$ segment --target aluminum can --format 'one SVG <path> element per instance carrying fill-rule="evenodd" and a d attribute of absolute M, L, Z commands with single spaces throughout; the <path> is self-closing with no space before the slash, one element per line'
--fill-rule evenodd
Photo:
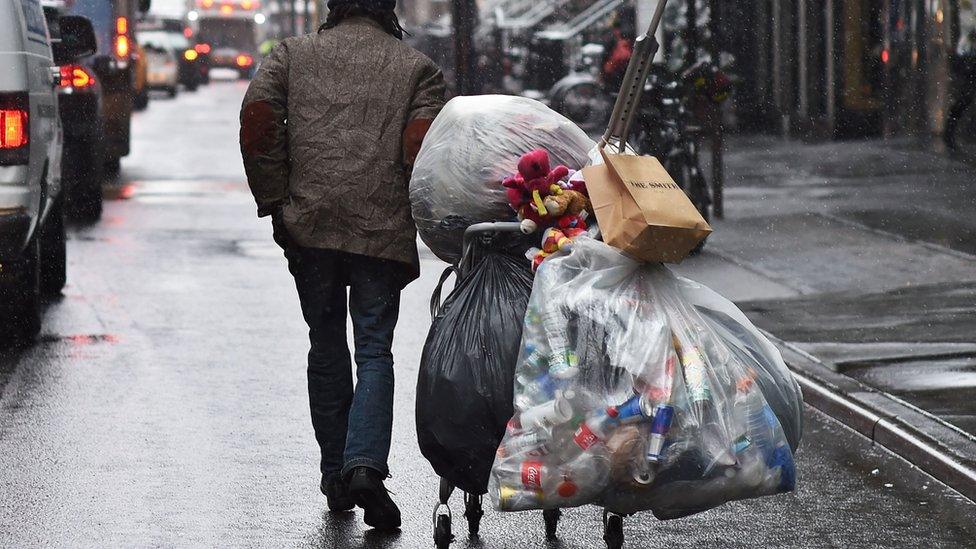
<path fill-rule="evenodd" d="M 498 505 L 500 511 L 515 511 L 533 509 L 540 507 L 542 505 L 544 497 L 540 491 L 522 489 L 509 486 L 499 486 Z"/>
<path fill-rule="evenodd" d="M 623 423 L 634 422 L 653 419 L 655 411 L 654 404 L 648 396 L 644 395 L 635 395 L 622 404 L 608 409 L 608 415 Z"/>
<path fill-rule="evenodd" d="M 647 454 L 647 461 L 655 463 L 659 461 L 661 452 L 663 449 L 665 438 L 670 428 L 674 414 L 674 408 L 669 405 L 660 405 L 656 408 L 651 428 L 651 433 L 649 439 Z"/>

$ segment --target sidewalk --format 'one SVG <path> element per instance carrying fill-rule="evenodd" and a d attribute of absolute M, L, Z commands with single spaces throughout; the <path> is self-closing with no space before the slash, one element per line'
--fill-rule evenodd
<path fill-rule="evenodd" d="M 838 142 L 811 145 L 772 138 L 732 139 L 727 155 L 726 220 L 716 221 L 705 254 L 678 269 L 731 296 L 759 326 L 774 335 L 803 384 L 807 400 L 943 480 L 971 498 L 976 498 L 976 351 L 976 193 L 976 169 L 907 140 Z"/>

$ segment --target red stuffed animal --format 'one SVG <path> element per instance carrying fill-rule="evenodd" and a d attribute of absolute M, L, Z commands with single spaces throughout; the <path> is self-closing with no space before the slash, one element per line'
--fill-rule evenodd
<path fill-rule="evenodd" d="M 551 193 L 561 191 L 560 180 L 569 175 L 569 168 L 561 165 L 551 168 L 549 155 L 546 150 L 537 149 L 522 156 L 518 163 L 518 173 L 504 180 L 503 185 L 506 189 L 506 193 L 511 206 L 518 214 L 523 226 L 523 232 L 530 233 L 543 226 L 549 213 L 546 208 L 543 199 Z"/>

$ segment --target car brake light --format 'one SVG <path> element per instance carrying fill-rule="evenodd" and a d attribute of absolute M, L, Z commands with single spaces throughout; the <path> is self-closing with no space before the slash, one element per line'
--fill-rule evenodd
<path fill-rule="evenodd" d="M 64 88 L 83 89 L 92 87 L 95 83 L 94 77 L 84 67 L 77 65 L 60 66 L 60 73 L 61 77 L 60 86 Z"/>
<path fill-rule="evenodd" d="M 193 61 L 197 59 L 198 58 L 198 54 L 196 50 L 194 49 L 187 49 L 184 53 L 184 58 L 188 61 Z"/>
<path fill-rule="evenodd" d="M 205 43 L 195 44 L 194 49 L 198 54 L 206 54 L 210 53 L 211 49 L 210 45 Z"/>
<path fill-rule="evenodd" d="M 185 27 L 183 31 L 183 33 L 186 38 L 190 38 L 193 36 L 193 32 L 191 28 L 189 27 Z"/>
<path fill-rule="evenodd" d="M 237 56 L 236 60 L 236 64 L 240 67 L 247 67 L 253 64 L 253 59 L 250 55 L 242 54 Z"/>
<path fill-rule="evenodd" d="M 22 110 L 0 110 L 0 127 L 2 127 L 2 134 L 0 134 L 0 148 L 7 149 L 12 149 L 20 147 L 28 143 L 28 135 L 26 130 L 28 114 Z"/>
<path fill-rule="evenodd" d="M 25 164 L 29 162 L 29 137 L 30 133 L 28 107 L 28 95 L 24 93 L 17 93 L 13 94 L 0 94 L 0 165 Z"/>
<path fill-rule="evenodd" d="M 128 34 L 128 21 L 126 17 L 118 17 L 116 21 L 116 34 L 123 35 Z"/>

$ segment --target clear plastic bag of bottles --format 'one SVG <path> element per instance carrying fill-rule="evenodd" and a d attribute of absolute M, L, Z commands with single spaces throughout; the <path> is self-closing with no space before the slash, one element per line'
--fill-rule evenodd
<path fill-rule="evenodd" d="M 634 261 L 601 242 L 582 236 L 566 251 L 545 261 L 538 270 L 526 314 L 515 384 L 514 412 L 492 467 L 489 492 L 497 509 L 508 511 L 557 508 L 596 504 L 623 515 L 651 509 L 658 518 L 675 518 L 707 510 L 728 501 L 792 491 L 796 482 L 793 452 L 776 413 L 770 406 L 764 390 L 797 410 L 801 407 L 799 391 L 774 347 L 753 341 L 738 342 L 735 330 L 721 329 L 705 314 L 733 306 L 713 293 L 693 295 L 700 287 L 674 276 L 665 266 Z M 763 337 L 743 316 L 733 323 L 751 338 Z"/>

